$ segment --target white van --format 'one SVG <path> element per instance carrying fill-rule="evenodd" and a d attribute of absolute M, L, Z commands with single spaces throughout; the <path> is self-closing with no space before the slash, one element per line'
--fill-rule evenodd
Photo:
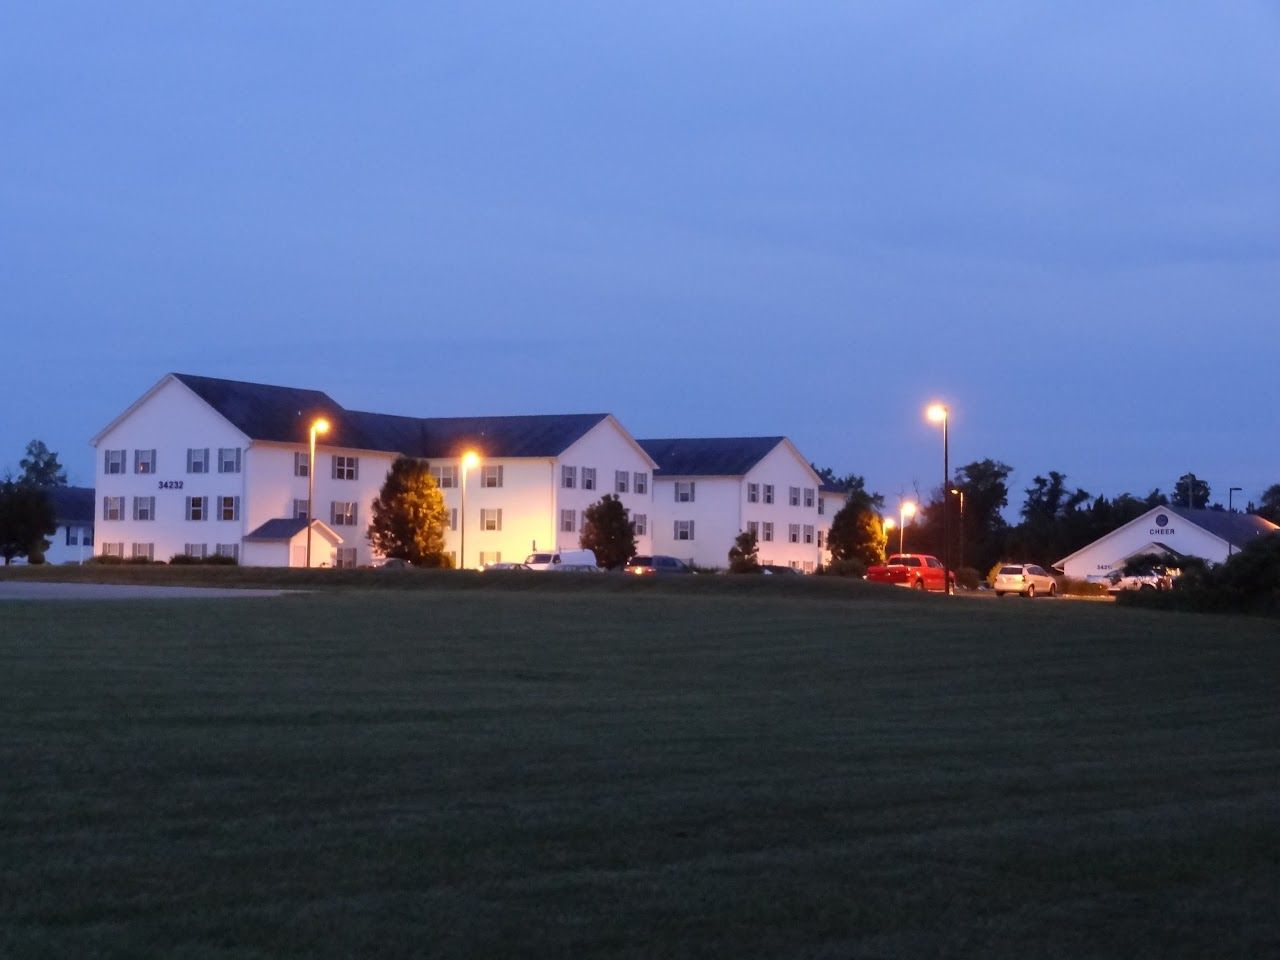
<path fill-rule="evenodd" d="M 593 551 L 588 549 L 533 552 L 525 559 L 525 564 L 530 570 L 539 571 L 570 569 L 598 569 L 597 559 Z"/>

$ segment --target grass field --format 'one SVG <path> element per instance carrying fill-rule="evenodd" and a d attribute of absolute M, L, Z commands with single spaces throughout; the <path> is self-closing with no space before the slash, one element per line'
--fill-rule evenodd
<path fill-rule="evenodd" d="M 737 587 L 504 589 L 339 590 L 267 600 L 4 604 L 0 618 L 0 953 L 6 957 L 940 957 L 1257 957 L 1280 952 L 1280 641 L 1273 621 L 1147 613 L 1088 603 L 952 600 L 879 590 L 720 593 Z"/>

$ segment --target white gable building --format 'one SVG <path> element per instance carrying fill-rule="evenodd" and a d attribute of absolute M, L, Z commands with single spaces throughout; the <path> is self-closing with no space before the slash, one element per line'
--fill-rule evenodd
<path fill-rule="evenodd" d="M 1230 555 L 1259 537 L 1277 532 L 1280 528 L 1257 515 L 1167 506 L 1159 506 L 1053 564 L 1068 577 L 1083 579 L 1092 576 L 1103 576 L 1114 570 L 1122 569 L 1127 559 L 1148 554 L 1168 555 L 1175 563 L 1179 556 L 1197 557 L 1213 563 L 1225 562 Z"/>
<path fill-rule="evenodd" d="M 824 522 L 829 530 L 830 518 L 824 514 L 831 500 L 819 497 L 821 479 L 787 437 L 649 439 L 638 441 L 658 466 L 654 486 L 652 542 L 654 553 L 670 555 L 706 567 L 728 567 L 728 551 L 741 531 L 755 532 L 761 564 L 786 565 L 810 574 L 823 559 L 817 538 Z"/>
<path fill-rule="evenodd" d="M 366 536 L 372 507 L 394 459 L 401 454 L 428 461 L 442 489 L 450 518 L 445 550 L 468 569 L 499 561 L 522 561 L 533 548 L 577 547 L 585 507 L 616 491 L 636 522 L 640 550 L 649 551 L 650 479 L 656 465 L 615 418 L 607 414 L 457 418 L 416 418 L 346 410 L 323 392 L 170 373 L 93 439 L 96 450 L 97 552 L 167 561 L 174 554 L 235 556 L 250 564 L 305 566 L 310 426 L 323 417 L 331 429 L 316 442 L 311 565 L 358 566 L 376 559 Z M 480 461 L 465 474 L 466 514 L 462 515 L 463 453 L 476 452 Z"/>

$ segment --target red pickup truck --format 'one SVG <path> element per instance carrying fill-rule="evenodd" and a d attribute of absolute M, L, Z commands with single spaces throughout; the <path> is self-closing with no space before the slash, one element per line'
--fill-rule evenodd
<path fill-rule="evenodd" d="M 944 590 L 944 569 L 942 564 L 935 556 L 914 554 L 896 554 L 888 557 L 886 564 L 869 567 L 864 578 L 871 582 L 892 584 L 914 589 L 940 592 Z M 947 592 L 955 592 L 955 575 L 951 572 Z"/>

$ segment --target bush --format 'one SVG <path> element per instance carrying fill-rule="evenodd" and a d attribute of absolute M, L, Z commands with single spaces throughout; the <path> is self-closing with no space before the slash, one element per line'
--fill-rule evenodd
<path fill-rule="evenodd" d="M 114 555 L 98 554 L 85 561 L 90 564 L 103 565 L 120 565 L 124 563 L 123 558 Z"/>
<path fill-rule="evenodd" d="M 1222 564 L 1210 567 L 1188 558 L 1182 561 L 1180 573 L 1169 592 L 1137 591 L 1119 595 L 1118 601 L 1127 604 L 1205 612 L 1241 612 L 1280 615 L 1280 534 L 1271 534 L 1257 539 Z"/>
<path fill-rule="evenodd" d="M 200 559 L 186 554 L 176 554 L 170 557 L 169 564 L 173 566 L 195 565 L 200 563 Z"/>
<path fill-rule="evenodd" d="M 980 572 L 976 569 L 972 567 L 961 567 L 955 573 L 956 583 L 959 588 L 972 591 L 977 589 L 982 579 Z"/>
<path fill-rule="evenodd" d="M 1058 578 L 1059 590 L 1063 595 L 1090 597 L 1104 596 L 1108 595 L 1108 584 L 1063 576 Z"/>
<path fill-rule="evenodd" d="M 823 569 L 824 575 L 852 578 L 860 578 L 866 575 L 867 565 L 859 558 L 850 557 L 844 559 L 834 560 Z"/>
<path fill-rule="evenodd" d="M 238 561 L 235 556 L 215 554 L 204 558 L 204 565 L 217 566 L 238 566 Z"/>

